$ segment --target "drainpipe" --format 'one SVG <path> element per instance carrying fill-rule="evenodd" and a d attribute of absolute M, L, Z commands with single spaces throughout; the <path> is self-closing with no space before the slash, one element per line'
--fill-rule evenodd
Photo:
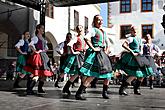
<path fill-rule="evenodd" d="M 71 14 L 70 9 L 70 5 L 68 8 L 68 32 L 70 32 L 70 19 L 71 15 L 69 14 Z"/>

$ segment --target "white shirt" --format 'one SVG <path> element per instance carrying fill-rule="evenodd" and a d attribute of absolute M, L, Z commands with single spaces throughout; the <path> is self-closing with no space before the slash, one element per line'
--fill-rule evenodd
<path fill-rule="evenodd" d="M 38 38 L 39 37 L 35 36 L 31 38 L 31 43 L 30 41 L 29 46 L 32 46 L 36 51 L 35 44 L 37 44 L 38 40 Z M 48 46 L 46 45 L 44 50 L 48 50 Z M 47 41 L 45 39 L 45 41 L 47 45 Z"/>
<path fill-rule="evenodd" d="M 24 45 L 24 40 L 22 39 L 18 40 L 20 41 L 14 46 L 18 48 L 19 48 Z"/>
<path fill-rule="evenodd" d="M 85 39 L 87 39 L 91 41 L 91 37 L 94 37 L 96 35 L 95 29 L 93 28 L 84 36 Z M 106 39 L 105 40 L 106 47 L 110 47 L 110 41 L 109 40 L 108 37 L 106 37 Z M 104 30 L 104 33 L 106 34 Z M 106 35 L 107 36 L 107 35 Z"/>

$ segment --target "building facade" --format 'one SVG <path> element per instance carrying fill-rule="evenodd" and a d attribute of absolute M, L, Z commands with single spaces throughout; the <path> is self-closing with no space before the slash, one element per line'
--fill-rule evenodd
<path fill-rule="evenodd" d="M 3 62 L 7 60 L 16 60 L 17 56 L 17 54 L 16 50 L 14 46 L 21 36 L 21 35 L 25 30 L 29 30 L 31 36 L 34 36 L 35 28 L 36 25 L 40 23 L 40 12 L 30 8 L 10 2 L 7 0 L 0 0 L 0 60 Z M 45 35 L 48 42 L 48 46 L 50 50 L 48 54 L 52 61 L 54 61 L 54 58 L 58 60 L 59 56 L 54 50 L 57 44 L 65 40 L 65 39 L 67 32 L 71 32 L 74 36 L 76 35 L 75 28 L 76 25 L 80 24 L 84 26 L 86 30 L 91 27 L 93 16 L 100 13 L 100 6 L 98 5 L 90 5 L 67 7 L 54 7 L 54 6 L 50 4 L 46 4 L 46 8 L 45 29 Z"/>
<path fill-rule="evenodd" d="M 116 40 L 115 38 L 116 43 L 115 48 L 116 54 L 118 54 L 123 50 L 121 45 L 126 36 L 129 32 L 130 31 L 128 31 L 131 26 L 135 26 L 137 29 L 137 35 L 143 38 L 147 33 L 151 34 L 151 35 L 154 40 L 153 42 L 159 46 L 161 50 L 164 50 L 165 48 L 165 38 L 164 29 L 161 24 L 162 22 L 162 18 L 165 13 L 165 12 L 163 9 L 165 2 L 165 0 L 120 0 L 120 1 L 108 3 L 108 8 L 109 14 L 108 21 L 109 25 L 112 25 L 113 23 L 113 30 L 115 30 L 115 32 Z"/>

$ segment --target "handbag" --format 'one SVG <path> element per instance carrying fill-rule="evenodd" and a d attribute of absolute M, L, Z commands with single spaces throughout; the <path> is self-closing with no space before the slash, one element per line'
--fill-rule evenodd
<path fill-rule="evenodd" d="M 149 60 L 144 56 L 142 55 L 137 55 L 139 56 L 135 56 L 135 58 L 137 62 L 140 67 L 149 66 L 150 64 Z"/>

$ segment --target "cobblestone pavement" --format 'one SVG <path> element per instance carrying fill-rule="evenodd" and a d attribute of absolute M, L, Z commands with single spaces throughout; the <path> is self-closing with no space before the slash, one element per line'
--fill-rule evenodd
<path fill-rule="evenodd" d="M 102 98 L 101 94 L 102 92 L 102 85 L 98 84 L 96 89 L 94 88 L 89 88 L 87 89 L 87 93 L 84 95 L 88 98 L 87 99 L 86 101 L 79 101 L 75 100 L 74 96 L 77 89 L 77 87 L 73 88 L 71 88 L 72 94 L 70 98 L 67 98 L 63 96 L 61 92 L 62 88 L 54 88 L 52 82 L 46 82 L 44 88 L 47 93 L 48 94 L 43 95 L 39 95 L 27 96 L 26 97 L 25 88 L 21 88 L 16 90 L 12 89 L 12 86 L 11 86 L 13 82 L 8 81 L 7 83 L 3 81 L 0 81 L 0 110 L 165 110 L 165 88 L 155 88 L 152 90 L 149 89 L 149 87 L 142 87 L 141 90 L 142 94 L 141 96 L 135 95 L 133 94 L 133 90 L 130 86 L 128 90 L 129 96 L 119 96 L 118 93 L 119 85 L 110 85 L 109 88 L 109 93 L 110 99 L 107 100 Z M 36 86 L 34 89 L 37 90 Z M 63 85 L 63 83 L 60 84 Z"/>

